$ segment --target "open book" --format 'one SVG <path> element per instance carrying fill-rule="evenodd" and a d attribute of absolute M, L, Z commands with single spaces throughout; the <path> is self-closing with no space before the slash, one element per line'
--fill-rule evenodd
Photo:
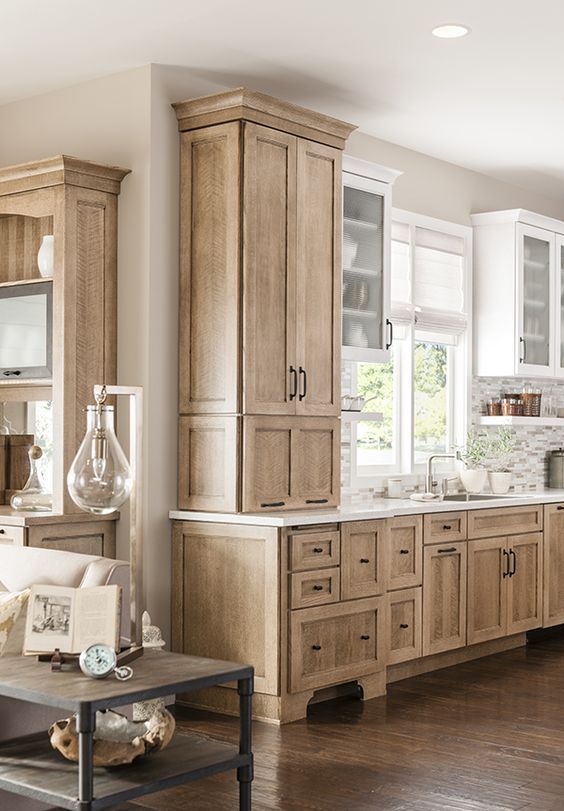
<path fill-rule="evenodd" d="M 49 653 L 59 648 L 62 653 L 76 654 L 95 643 L 103 643 L 119 651 L 121 602 L 121 588 L 116 585 L 110 585 L 88 588 L 75 588 L 50 585 L 34 585 L 31 590 L 28 605 L 24 650 L 24 655 L 33 655 Z"/>

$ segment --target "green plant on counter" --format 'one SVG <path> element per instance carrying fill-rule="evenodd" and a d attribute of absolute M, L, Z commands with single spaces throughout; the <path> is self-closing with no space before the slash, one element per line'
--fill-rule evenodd
<path fill-rule="evenodd" d="M 516 443 L 513 431 L 508 427 L 500 427 L 495 438 L 490 443 L 490 470 L 493 472 L 511 472 L 509 467 L 511 456 L 515 448 Z"/>
<path fill-rule="evenodd" d="M 467 432 L 466 445 L 457 449 L 460 454 L 461 459 L 469 470 L 484 468 L 486 464 L 490 451 L 490 441 L 486 434 L 480 434 L 473 429 Z"/>

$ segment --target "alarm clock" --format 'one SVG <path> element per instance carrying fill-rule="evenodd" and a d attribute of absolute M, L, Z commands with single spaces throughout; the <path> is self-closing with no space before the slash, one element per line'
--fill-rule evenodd
<path fill-rule="evenodd" d="M 81 652 L 79 659 L 80 668 L 85 675 L 95 679 L 102 679 L 107 677 L 113 673 L 118 680 L 126 680 L 132 677 L 133 673 L 131 668 L 127 666 L 118 666 L 117 654 L 115 650 L 109 646 L 102 643 L 95 643 Z"/>

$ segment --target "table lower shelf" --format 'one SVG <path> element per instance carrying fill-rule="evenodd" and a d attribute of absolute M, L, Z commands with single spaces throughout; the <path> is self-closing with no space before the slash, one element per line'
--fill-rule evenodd
<path fill-rule="evenodd" d="M 142 795 L 166 789 L 196 779 L 249 764 L 250 756 L 239 754 L 238 747 L 198 736 L 178 734 L 166 750 L 141 758 L 134 764 L 121 767 L 94 769 L 94 799 L 91 805 L 92 810 L 107 808 Z M 0 788 L 66 809 L 80 809 L 77 796 L 78 766 L 63 759 L 61 755 L 52 749 L 46 735 L 16 740 L 0 747 Z"/>

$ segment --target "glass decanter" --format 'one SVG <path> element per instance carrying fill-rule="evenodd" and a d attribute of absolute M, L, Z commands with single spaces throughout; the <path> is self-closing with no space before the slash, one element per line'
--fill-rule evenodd
<path fill-rule="evenodd" d="M 16 510 L 23 511 L 48 511 L 52 509 L 52 494 L 46 492 L 39 472 L 37 463 L 44 453 L 39 445 L 32 445 L 28 452 L 30 463 L 30 474 L 26 483 L 23 489 L 16 492 L 12 497 L 10 501 L 11 507 Z"/>

